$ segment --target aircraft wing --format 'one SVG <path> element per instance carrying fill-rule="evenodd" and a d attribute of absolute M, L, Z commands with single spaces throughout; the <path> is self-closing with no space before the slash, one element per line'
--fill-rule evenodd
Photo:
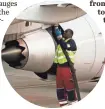
<path fill-rule="evenodd" d="M 16 39 L 21 38 L 23 32 L 24 33 L 25 33 L 36 29 L 41 27 L 42 25 L 40 24 L 56 24 L 72 20 L 77 18 L 87 13 L 84 12 L 84 11 L 77 7 L 69 3 L 65 2 L 58 1 L 54 2 L 55 1 L 51 1 L 49 2 L 45 2 L 35 5 L 33 5 L 27 8 L 22 12 L 21 12 L 19 16 L 18 16 L 14 19 L 6 33 L 4 40 L 4 42 Z M 36 26 L 32 26 L 28 28 L 23 26 L 26 24 L 23 22 L 27 21 L 35 23 L 34 25 L 36 25 L 36 23 L 38 23 L 36 28 Z"/>
<path fill-rule="evenodd" d="M 34 22 L 48 24 L 56 24 L 72 20 L 77 18 L 87 13 L 84 12 L 84 11 L 77 7 L 69 3 L 63 2 L 46 2 L 36 5 L 31 6 L 23 11 L 24 12 L 21 12 L 19 16 L 16 17 L 16 19 L 21 20 L 29 21 Z"/>

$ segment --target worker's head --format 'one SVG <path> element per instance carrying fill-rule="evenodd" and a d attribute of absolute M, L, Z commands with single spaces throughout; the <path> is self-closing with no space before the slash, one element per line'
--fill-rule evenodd
<path fill-rule="evenodd" d="M 73 34 L 73 31 L 70 29 L 66 29 L 64 32 L 63 36 L 65 39 L 72 38 Z"/>

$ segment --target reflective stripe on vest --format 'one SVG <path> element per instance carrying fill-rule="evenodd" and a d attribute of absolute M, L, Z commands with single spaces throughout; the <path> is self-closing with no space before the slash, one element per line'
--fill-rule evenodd
<path fill-rule="evenodd" d="M 54 61 L 54 63 L 57 63 L 62 64 L 67 62 L 67 60 L 62 50 L 60 45 L 58 45 L 56 51 Z M 72 62 L 74 63 L 74 58 L 76 51 L 74 51 L 66 50 Z M 67 40 L 64 41 L 66 42 L 70 40 L 71 39 L 67 39 Z"/>

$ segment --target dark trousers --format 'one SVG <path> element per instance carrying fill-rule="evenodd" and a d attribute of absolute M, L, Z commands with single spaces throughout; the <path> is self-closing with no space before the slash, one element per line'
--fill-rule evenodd
<path fill-rule="evenodd" d="M 71 101 L 72 102 L 76 100 L 75 88 L 74 83 L 72 78 L 72 74 L 69 67 L 65 67 L 59 66 L 57 68 L 56 83 L 57 91 L 57 95 L 59 102 L 59 103 L 63 104 L 64 103 L 62 102 L 67 103 L 63 101 Z"/>

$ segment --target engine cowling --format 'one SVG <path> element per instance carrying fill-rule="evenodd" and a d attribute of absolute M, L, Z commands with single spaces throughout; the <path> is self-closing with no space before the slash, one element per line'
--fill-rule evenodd
<path fill-rule="evenodd" d="M 25 34 L 24 33 L 24 38 L 22 39 L 16 40 L 15 42 L 17 43 L 13 43 L 14 41 L 11 41 L 6 43 L 6 46 L 4 50 L 3 48 L 2 54 L 5 54 L 5 55 L 6 56 L 2 55 L 3 60 L 5 60 L 10 66 L 15 68 L 20 69 L 36 72 L 37 72 L 41 73 L 46 71 L 50 68 L 53 63 L 53 61 L 55 53 L 55 47 L 54 42 L 50 34 L 45 30 L 39 29 L 41 30 L 39 30 Z M 18 53 L 12 52 L 13 57 L 15 54 L 19 56 L 16 57 L 15 55 L 15 61 L 10 58 L 11 55 L 8 55 L 8 53 L 11 53 L 9 52 L 14 50 L 10 48 L 14 48 L 15 50 L 13 51 L 19 51 Z M 25 57 L 21 59 L 20 57 Z M 17 57 L 20 56 L 19 58 Z M 8 56 L 8 60 L 7 58 Z M 5 53 L 6 51 L 6 54 Z M 17 63 L 19 64 L 16 64 Z"/>

